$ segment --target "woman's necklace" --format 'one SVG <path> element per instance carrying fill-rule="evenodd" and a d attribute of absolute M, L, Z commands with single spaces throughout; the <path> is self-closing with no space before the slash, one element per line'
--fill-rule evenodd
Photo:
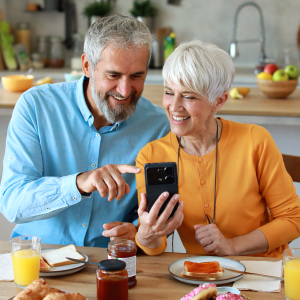
<path fill-rule="evenodd" d="M 218 135 L 219 137 L 218 130 L 218 123 L 216 119 L 215 119 L 217 127 L 216 134 L 216 148 L 215 165 L 215 176 L 214 193 L 214 202 L 213 219 L 213 223 L 215 223 L 215 216 L 216 198 L 216 194 L 217 176 L 217 163 L 218 145 Z M 177 163 L 178 179 L 178 183 L 179 181 L 179 163 L 180 149 L 182 145 L 181 144 L 181 139 L 182 137 L 180 135 L 179 140 L 178 152 L 177 159 Z M 210 221 L 207 215 L 206 216 L 210 224 Z"/>

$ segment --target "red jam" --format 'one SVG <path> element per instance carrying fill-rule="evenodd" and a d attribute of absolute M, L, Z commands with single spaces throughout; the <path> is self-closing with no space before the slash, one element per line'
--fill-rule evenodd
<path fill-rule="evenodd" d="M 108 247 L 108 259 L 119 259 L 125 262 L 126 264 L 126 269 L 128 273 L 128 288 L 132 288 L 136 286 L 137 282 L 136 277 L 136 257 L 137 249 L 134 241 L 123 239 L 116 239 L 118 240 L 111 241 L 109 242 Z"/>
<path fill-rule="evenodd" d="M 125 262 L 122 270 L 114 270 L 107 268 L 107 260 L 99 263 L 104 262 L 106 266 L 104 269 L 100 267 L 96 272 L 97 286 L 97 300 L 128 300 L 128 274 L 125 268 Z M 111 260 L 108 262 L 116 262 Z"/>

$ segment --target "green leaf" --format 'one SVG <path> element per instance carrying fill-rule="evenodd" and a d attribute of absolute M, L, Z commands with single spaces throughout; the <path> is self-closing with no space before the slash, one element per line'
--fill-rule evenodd
<path fill-rule="evenodd" d="M 88 17 L 95 16 L 103 16 L 101 17 L 108 15 L 111 10 L 111 4 L 110 0 L 105 1 L 103 0 L 99 1 L 97 1 L 90 3 L 87 4 L 84 8 L 82 13 L 86 16 Z"/>
<path fill-rule="evenodd" d="M 154 17 L 157 15 L 158 11 L 158 9 L 154 6 L 153 5 L 150 0 L 141 0 L 143 1 L 134 0 L 133 3 L 133 7 L 130 11 L 131 14 L 136 17 L 140 16 L 143 17 Z"/>

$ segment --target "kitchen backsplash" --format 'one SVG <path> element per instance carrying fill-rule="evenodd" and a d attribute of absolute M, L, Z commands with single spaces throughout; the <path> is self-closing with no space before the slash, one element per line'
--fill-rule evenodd
<path fill-rule="evenodd" d="M 238 6 L 247 1 L 235 0 L 181 0 L 180 6 L 169 5 L 167 0 L 151 0 L 160 12 L 155 19 L 155 28 L 170 26 L 176 34 L 177 43 L 197 39 L 216 44 L 228 52 L 233 32 L 233 22 L 235 12 Z M 300 0 L 261 0 L 256 2 L 261 7 L 264 18 L 266 37 L 266 51 L 267 57 L 283 65 L 288 54 L 291 63 L 299 65 L 299 56 L 296 45 L 296 35 L 300 20 Z M 19 22 L 29 22 L 31 27 L 31 42 L 33 49 L 36 44 L 36 36 L 41 35 L 56 35 L 65 38 L 65 17 L 63 13 L 57 12 L 48 12 L 30 13 L 24 12 L 27 0 L 0 0 L 0 6 L 4 13 L 5 19 L 14 26 Z M 260 35 L 259 11 L 252 7 L 246 7 L 239 13 L 237 35 L 237 39 L 257 39 Z M 250 44 L 239 44 L 239 50 L 240 56 L 234 60 L 236 66 L 252 67 L 256 65 L 259 49 L 259 42 Z M 83 6 L 93 0 L 74 0 L 77 8 L 78 32 L 85 34 L 88 26 L 88 21 L 82 14 Z M 116 4 L 113 12 L 127 13 L 132 6 L 133 0 L 116 0 Z M 31 2 L 40 2 L 36 0 Z"/>

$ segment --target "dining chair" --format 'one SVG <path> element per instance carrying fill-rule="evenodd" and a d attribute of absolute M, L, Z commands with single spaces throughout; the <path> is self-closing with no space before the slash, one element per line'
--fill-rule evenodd
<path fill-rule="evenodd" d="M 286 169 L 292 178 L 294 182 L 300 182 L 300 157 L 298 156 L 289 155 L 285 154 L 282 154 Z"/>

